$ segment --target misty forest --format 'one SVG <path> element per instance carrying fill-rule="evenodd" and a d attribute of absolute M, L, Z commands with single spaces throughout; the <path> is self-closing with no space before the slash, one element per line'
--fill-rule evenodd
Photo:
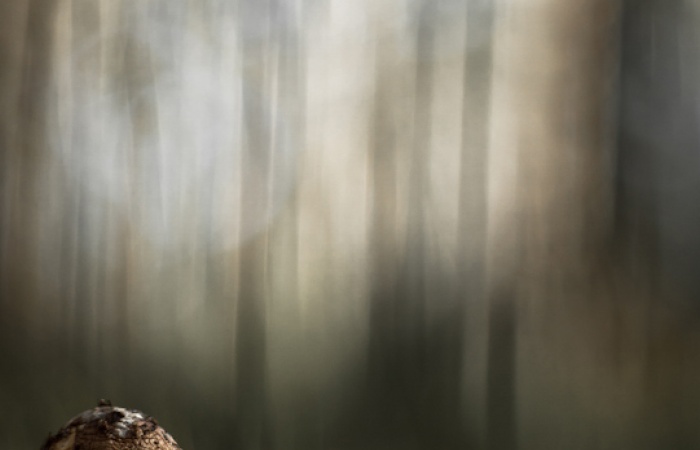
<path fill-rule="evenodd" d="M 155 415 L 185 450 L 679 450 L 700 448 L 700 146 L 700 0 L 3 0 L 0 9 L 0 449 L 37 450 L 48 434 L 102 398 Z"/>

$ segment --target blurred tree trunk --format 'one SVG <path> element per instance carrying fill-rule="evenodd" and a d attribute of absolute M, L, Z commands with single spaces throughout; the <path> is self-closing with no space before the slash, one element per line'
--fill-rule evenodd
<path fill-rule="evenodd" d="M 460 168 L 458 231 L 460 230 L 458 241 L 459 255 L 457 261 L 458 272 L 456 292 L 464 310 L 464 321 L 461 331 L 464 344 L 463 368 L 462 372 L 464 379 L 462 401 L 465 417 L 465 432 L 476 448 L 486 448 L 486 423 L 497 424 L 486 417 L 486 401 L 489 396 L 486 390 L 489 323 L 488 307 L 485 298 L 485 265 L 487 214 L 487 172 L 489 137 L 491 114 L 492 67 L 494 34 L 493 26 L 496 15 L 497 2 L 486 3 L 469 1 L 466 10 L 465 56 L 463 63 L 463 93 L 462 140 Z"/>
<path fill-rule="evenodd" d="M 266 318 L 270 293 L 269 262 L 269 235 L 266 233 L 243 244 L 238 261 L 239 268 L 235 328 L 235 368 L 234 405 L 236 421 L 237 446 L 253 450 L 269 449 L 270 444 L 265 440 L 270 438 L 269 419 Z M 272 213 L 271 194 L 274 190 L 276 181 L 273 171 L 274 138 L 271 127 L 272 122 L 271 113 L 256 103 L 256 94 L 253 90 L 242 88 L 242 122 L 241 133 L 242 149 L 240 163 L 242 168 L 240 182 L 241 203 L 246 214 L 265 217 Z M 258 17 L 263 17 L 262 29 L 250 36 L 243 36 L 241 50 L 244 67 L 262 84 L 263 90 L 273 86 L 278 74 L 275 69 L 278 56 L 273 50 L 275 44 L 272 39 L 274 31 L 267 28 L 274 26 L 272 11 L 275 2 L 263 1 L 256 3 L 244 2 L 239 5 L 238 25 L 243 29 L 250 26 Z M 240 242 L 246 242 L 246 229 L 243 216 L 239 223 Z M 278 92 L 272 91 L 271 96 L 277 96 Z"/>
<path fill-rule="evenodd" d="M 41 212 L 38 208 L 39 184 L 38 175 L 43 162 L 43 149 L 46 145 L 44 130 L 43 104 L 49 79 L 51 60 L 51 23 L 56 9 L 55 5 L 45 5 L 35 0 L 10 0 L 3 5 L 2 21 L 0 39 L 0 62 L 3 68 L 0 80 L 0 204 L 2 219 L 0 225 L 0 310 L 9 312 L 2 314 L 9 329 L 36 326 L 38 320 L 31 313 L 38 291 L 35 269 L 37 250 L 36 233 Z"/>
<path fill-rule="evenodd" d="M 488 220 L 486 260 L 486 299 L 489 309 L 487 431 L 488 449 L 536 448 L 524 432 L 533 433 L 531 417 L 536 416 L 536 400 L 529 396 L 535 391 L 528 386 L 532 360 L 528 350 L 531 330 L 530 311 L 542 317 L 566 307 L 556 302 L 569 302 L 569 286 L 583 282 L 596 263 L 595 256 L 603 252 L 610 228 L 610 128 L 606 124 L 613 106 L 611 94 L 615 71 L 614 57 L 617 46 L 616 3 L 602 0 L 536 2 L 521 0 L 502 3 L 496 21 L 492 86 L 491 129 L 488 168 Z"/>

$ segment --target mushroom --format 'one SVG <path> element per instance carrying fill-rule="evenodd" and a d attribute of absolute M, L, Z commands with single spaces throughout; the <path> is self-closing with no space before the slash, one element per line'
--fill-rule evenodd
<path fill-rule="evenodd" d="M 110 401 L 101 400 L 96 408 L 87 410 L 73 418 L 56 433 L 48 437 L 41 450 L 148 450 L 152 449 L 165 450 L 182 450 L 173 438 L 159 425 L 155 419 L 137 410 L 129 409 L 113 406 Z"/>

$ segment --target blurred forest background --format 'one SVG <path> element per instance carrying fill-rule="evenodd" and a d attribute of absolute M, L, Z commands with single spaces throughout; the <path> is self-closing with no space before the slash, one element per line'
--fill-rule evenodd
<path fill-rule="evenodd" d="M 186 450 L 329 449 L 648 450 L 700 448 L 700 283 L 696 276 L 700 256 L 700 0 L 3 0 L 0 9 L 0 449 L 38 449 L 46 435 L 101 398 L 154 415 Z"/>

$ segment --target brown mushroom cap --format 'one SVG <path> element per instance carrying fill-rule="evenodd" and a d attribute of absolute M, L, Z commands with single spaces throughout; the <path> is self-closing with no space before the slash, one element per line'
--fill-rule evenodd
<path fill-rule="evenodd" d="M 152 449 L 165 450 L 181 450 L 177 443 L 164 429 L 160 427 L 155 419 L 137 410 L 133 410 L 112 406 L 110 402 L 101 401 L 99 405 L 95 408 L 85 411 L 72 419 L 55 434 L 50 436 L 44 444 L 41 450 L 148 450 Z"/>

